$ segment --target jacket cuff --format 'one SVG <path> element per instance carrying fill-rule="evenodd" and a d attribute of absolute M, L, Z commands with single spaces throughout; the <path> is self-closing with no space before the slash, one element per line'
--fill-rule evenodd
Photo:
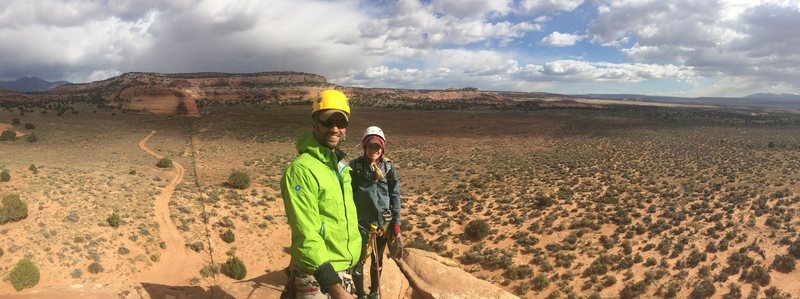
<path fill-rule="evenodd" d="M 334 269 L 329 261 L 326 261 L 315 270 L 313 274 L 318 283 L 319 283 L 321 292 L 327 294 L 330 288 L 334 285 L 342 282 L 338 274 Z"/>

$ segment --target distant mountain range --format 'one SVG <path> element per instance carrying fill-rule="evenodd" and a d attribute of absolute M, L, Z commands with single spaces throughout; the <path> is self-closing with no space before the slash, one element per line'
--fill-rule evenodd
<path fill-rule="evenodd" d="M 66 81 L 57 81 L 53 82 L 47 81 L 37 77 L 23 77 L 13 81 L 0 81 L 0 87 L 20 92 L 33 92 L 46 91 L 61 85 L 71 83 Z"/>

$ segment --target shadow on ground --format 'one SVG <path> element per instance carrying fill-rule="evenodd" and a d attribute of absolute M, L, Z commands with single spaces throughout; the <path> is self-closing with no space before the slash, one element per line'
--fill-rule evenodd
<path fill-rule="evenodd" d="M 272 298 L 277 298 L 283 290 L 287 280 L 287 276 L 283 270 L 276 270 L 248 280 L 237 282 L 235 284 L 243 285 L 244 284 L 248 285 L 251 289 L 245 298 L 262 298 L 266 295 L 268 295 Z"/>
<path fill-rule="evenodd" d="M 207 289 L 197 286 L 174 286 L 146 283 L 141 284 L 150 297 L 154 299 L 168 298 L 181 299 L 199 298 L 220 299 L 230 299 L 237 298 L 217 286 L 213 286 Z"/>
<path fill-rule="evenodd" d="M 226 286 L 213 286 L 208 288 L 204 288 L 199 286 L 175 286 L 147 283 L 142 283 L 143 288 L 150 298 L 157 299 L 167 298 L 174 299 L 204 298 L 213 299 L 250 298 L 278 298 L 285 285 L 287 278 L 282 270 L 268 272 L 260 276 L 246 280 L 238 281 Z"/>

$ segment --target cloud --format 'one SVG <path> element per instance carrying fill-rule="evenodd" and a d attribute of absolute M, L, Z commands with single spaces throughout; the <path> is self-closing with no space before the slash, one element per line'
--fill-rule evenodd
<path fill-rule="evenodd" d="M 458 18 L 478 19 L 487 17 L 504 16 L 510 13 L 512 10 L 513 1 L 509 0 L 434 0 L 431 4 L 431 8 L 433 11 Z"/>
<path fill-rule="evenodd" d="M 589 82 L 598 81 L 603 82 L 634 83 L 649 80 L 665 79 L 674 80 L 691 80 L 695 75 L 691 68 L 671 65 L 609 63 L 605 62 L 591 62 L 575 60 L 557 60 L 540 65 L 530 64 L 522 67 L 516 75 L 519 79 L 531 81 L 576 82 Z"/>
<path fill-rule="evenodd" d="M 561 33 L 556 31 L 541 39 L 539 43 L 540 45 L 550 47 L 563 47 L 572 46 L 579 42 L 587 37 L 584 35 L 578 35 L 566 33 Z"/>
<path fill-rule="evenodd" d="M 365 54 L 361 43 L 351 41 L 357 38 L 357 25 L 368 18 L 356 8 L 357 3 L 305 1 L 235 2 L 222 2 L 208 0 L 185 6 L 182 1 L 158 2 L 152 1 L 151 6 L 113 6 L 131 2 L 112 1 L 78 5 L 69 13 L 55 21 L 42 22 L 37 12 L 12 16 L 14 12 L 32 10 L 27 1 L 14 2 L 0 17 L 0 23 L 16 25 L 0 28 L 0 39 L 16 42 L 0 44 L 0 77 L 15 78 L 24 75 L 37 75 L 50 79 L 68 79 L 77 83 L 97 79 L 98 75 L 134 71 L 177 72 L 219 71 L 228 72 L 255 72 L 269 70 L 291 70 L 317 73 L 328 75 L 352 67 L 367 67 L 375 62 L 376 58 Z M 53 1 L 55 6 L 73 3 Z M 82 18 L 86 19 L 80 24 L 73 23 Z"/>
<path fill-rule="evenodd" d="M 335 78 L 331 81 L 341 85 L 368 87 L 379 86 L 406 88 L 434 88 L 471 86 L 487 90 L 525 90 L 525 88 L 540 88 L 556 84 L 577 83 L 593 84 L 599 82 L 622 83 L 636 83 L 650 80 L 691 81 L 697 76 L 692 68 L 666 64 L 660 64 L 592 62 L 580 60 L 556 60 L 540 64 L 528 64 L 523 66 L 508 53 L 491 51 L 439 50 L 430 52 L 418 58 L 412 64 L 427 67 L 392 67 L 384 65 L 363 70 L 352 70 L 345 76 Z"/>
<path fill-rule="evenodd" d="M 519 9 L 523 12 L 531 14 L 543 14 L 556 12 L 563 11 L 571 11 L 575 9 L 579 6 L 585 1 L 582 0 L 522 0 L 519 5 Z"/>
<path fill-rule="evenodd" d="M 800 36 L 795 32 L 800 26 L 800 5 L 795 1 L 728 1 L 681 1 L 675 2 L 653 1 L 604 1 L 598 8 L 598 15 L 588 26 L 587 30 L 593 42 L 609 46 L 619 47 L 625 56 L 636 61 L 685 65 L 692 68 L 698 75 L 721 78 L 731 82 L 749 82 L 753 89 L 773 90 L 778 86 L 791 86 L 788 91 L 800 89 L 800 55 L 796 49 L 800 49 Z"/>
<path fill-rule="evenodd" d="M 377 0 L 273 0 L 269 1 L 157 0 L 114 0 L 92 1 L 66 0 L 9 0 L 0 5 L 0 40 L 9 41 L 0 45 L 0 79 L 5 80 L 32 74 L 50 80 L 84 82 L 131 71 L 176 72 L 252 72 L 290 70 L 320 74 L 337 83 L 362 86 L 390 86 L 410 88 L 437 88 L 473 86 L 485 89 L 527 90 L 576 83 L 588 87 L 598 81 L 613 86 L 656 80 L 660 82 L 707 82 L 722 89 L 731 87 L 780 92 L 796 92 L 800 87 L 800 36 L 793 31 L 800 27 L 800 5 L 796 0 L 720 1 L 593 0 Z M 545 37 L 538 33 L 546 26 L 550 32 Z"/>
<path fill-rule="evenodd" d="M 390 14 L 362 23 L 359 27 L 360 37 L 366 39 L 367 49 L 374 54 L 416 55 L 418 50 L 430 49 L 438 47 L 461 46 L 479 43 L 494 43 L 504 45 L 513 40 L 523 37 L 526 33 L 541 30 L 541 25 L 527 22 L 491 21 L 490 16 L 507 14 L 510 10 L 508 1 L 434 1 L 430 4 L 425 4 L 416 0 L 401 0 L 390 10 Z"/>
<path fill-rule="evenodd" d="M 369 87 L 380 86 L 410 88 L 434 88 L 471 86 L 487 89 L 508 89 L 514 84 L 512 76 L 519 69 L 516 61 L 501 53 L 493 51 L 470 51 L 462 49 L 430 50 L 408 61 L 409 67 L 391 67 L 384 65 L 368 68 L 363 70 L 353 69 L 346 75 L 331 79 L 332 82 L 343 85 Z M 424 66 L 424 68 L 413 67 L 416 65 Z"/>

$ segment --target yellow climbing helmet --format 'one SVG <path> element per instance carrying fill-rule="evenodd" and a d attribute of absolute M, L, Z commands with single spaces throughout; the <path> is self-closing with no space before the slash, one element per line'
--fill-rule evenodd
<path fill-rule="evenodd" d="M 327 90 L 321 91 L 317 97 L 314 101 L 312 105 L 312 109 L 311 113 L 312 117 L 317 112 L 322 110 L 326 110 L 330 109 L 339 110 L 345 113 L 348 118 L 350 114 L 350 109 L 347 97 L 341 92 L 336 90 Z"/>

